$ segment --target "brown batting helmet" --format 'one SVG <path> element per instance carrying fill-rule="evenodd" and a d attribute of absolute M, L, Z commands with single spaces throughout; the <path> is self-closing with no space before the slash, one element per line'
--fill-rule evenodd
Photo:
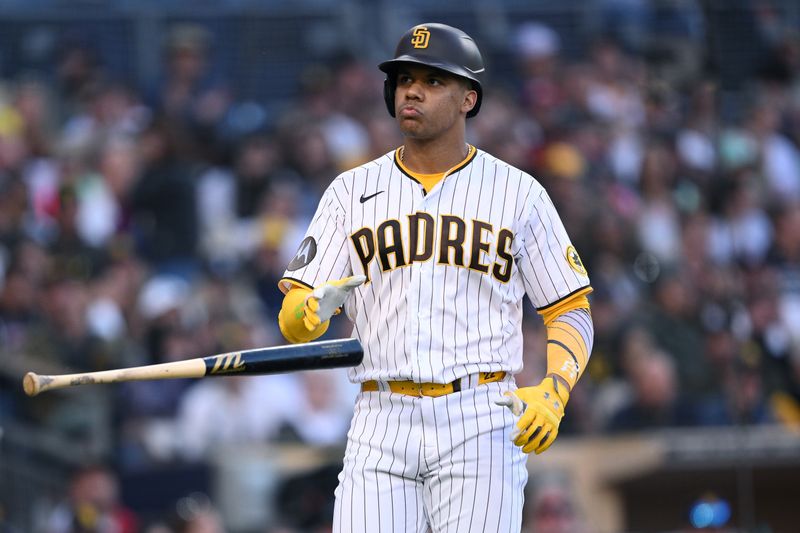
<path fill-rule="evenodd" d="M 482 93 L 481 78 L 485 70 L 482 56 L 474 40 L 461 30 L 441 23 L 423 23 L 415 26 L 407 31 L 401 38 L 396 48 L 394 58 L 381 63 L 378 67 L 388 75 L 384 83 L 384 97 L 390 116 L 395 117 L 394 100 L 397 80 L 396 76 L 398 65 L 405 63 L 412 63 L 424 65 L 442 70 L 469 80 L 477 94 L 475 106 L 467 114 L 468 118 L 476 115 L 481 105 Z"/>

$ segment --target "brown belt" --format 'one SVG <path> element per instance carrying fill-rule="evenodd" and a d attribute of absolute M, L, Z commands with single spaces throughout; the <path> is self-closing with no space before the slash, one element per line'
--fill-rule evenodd
<path fill-rule="evenodd" d="M 434 383 L 418 383 L 411 381 L 391 381 L 385 382 L 389 391 L 396 393 L 419 397 L 422 396 L 437 397 L 460 391 L 462 390 L 462 380 L 469 382 L 468 377 L 444 384 Z M 494 382 L 503 380 L 506 376 L 506 372 L 482 372 L 478 374 L 477 385 Z M 372 380 L 361 383 L 361 392 L 375 392 L 382 389 L 377 381 Z"/>

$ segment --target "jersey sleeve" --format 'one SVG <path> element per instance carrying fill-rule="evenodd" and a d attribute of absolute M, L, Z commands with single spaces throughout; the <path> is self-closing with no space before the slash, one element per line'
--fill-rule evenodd
<path fill-rule="evenodd" d="M 304 238 L 299 245 L 295 255 L 288 265 L 279 283 L 279 287 L 284 294 L 294 286 L 313 288 L 327 281 L 340 279 L 352 275 L 352 270 L 346 243 L 344 199 L 346 192 L 341 180 L 337 179 L 328 188 L 322 197 Z"/>
<path fill-rule="evenodd" d="M 577 251 L 572 244 L 560 218 L 552 202 L 544 189 L 540 189 L 539 193 L 527 207 L 519 234 L 520 238 L 515 253 L 515 261 L 522 278 L 526 292 L 537 310 L 542 311 L 571 296 L 591 291 L 589 277 Z"/>

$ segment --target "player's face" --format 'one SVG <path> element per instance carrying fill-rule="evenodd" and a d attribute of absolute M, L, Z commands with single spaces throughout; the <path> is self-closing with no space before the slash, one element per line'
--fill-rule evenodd
<path fill-rule="evenodd" d="M 395 98 L 395 112 L 401 131 L 405 136 L 420 139 L 429 139 L 438 137 L 451 130 L 463 121 L 468 111 L 474 107 L 478 94 L 461 79 L 444 71 L 424 66 L 409 65 L 398 68 Z"/>

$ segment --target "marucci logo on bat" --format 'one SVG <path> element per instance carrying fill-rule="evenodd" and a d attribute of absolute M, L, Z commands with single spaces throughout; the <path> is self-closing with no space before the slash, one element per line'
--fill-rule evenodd
<path fill-rule="evenodd" d="M 232 373 L 242 371 L 246 368 L 240 352 L 216 356 L 216 361 L 213 367 L 209 373 L 212 374 L 219 374 Z"/>

